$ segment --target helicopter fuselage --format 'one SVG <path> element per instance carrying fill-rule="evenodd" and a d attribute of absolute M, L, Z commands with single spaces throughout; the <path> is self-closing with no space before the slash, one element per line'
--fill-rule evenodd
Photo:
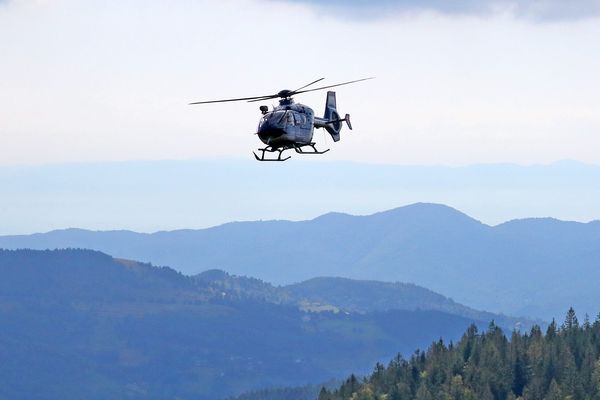
<path fill-rule="evenodd" d="M 265 112 L 258 125 L 257 133 L 261 141 L 267 145 L 276 148 L 293 145 L 305 145 L 311 143 L 313 134 L 315 120 L 314 111 L 309 107 L 298 103 L 294 103 L 291 99 L 287 99 L 281 101 L 279 106 L 274 107 L 271 111 Z"/>
<path fill-rule="evenodd" d="M 325 110 L 323 117 L 316 117 L 312 109 L 302 104 L 294 103 L 292 96 L 298 94 L 322 90 L 368 80 L 374 78 L 366 78 L 330 85 L 307 89 L 309 87 L 325 79 L 321 78 L 294 90 L 284 89 L 277 93 L 263 96 L 244 97 L 194 102 L 189 104 L 202 104 L 244 101 L 255 102 L 279 98 L 279 104 L 270 111 L 267 106 L 261 105 L 260 109 L 263 115 L 258 125 L 257 134 L 266 147 L 257 149 L 262 155 L 253 154 L 258 161 L 286 161 L 290 156 L 282 157 L 282 153 L 288 150 L 294 150 L 300 154 L 323 154 L 330 150 L 319 151 L 316 147 L 316 143 L 312 142 L 314 130 L 316 128 L 324 128 L 331 136 L 334 142 L 339 141 L 342 122 L 346 122 L 348 128 L 352 129 L 349 113 L 342 119 L 337 111 L 336 100 L 336 95 L 334 91 L 327 91 Z M 278 153 L 276 158 L 271 159 L 264 156 L 269 153 Z"/>

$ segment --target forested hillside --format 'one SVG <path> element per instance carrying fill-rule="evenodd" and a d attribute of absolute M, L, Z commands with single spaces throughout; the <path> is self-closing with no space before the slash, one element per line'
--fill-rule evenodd
<path fill-rule="evenodd" d="M 116 259 L 102 253 L 86 250 L 37 251 L 32 250 L 0 251 L 0 399 L 106 399 L 110 398 L 211 400 L 240 394 L 252 389 L 298 386 L 323 382 L 331 378 L 341 378 L 352 372 L 365 373 L 376 360 L 386 360 L 398 351 L 408 354 L 438 337 L 458 339 L 465 327 L 472 323 L 485 327 L 484 321 L 434 310 L 391 310 L 363 313 L 308 310 L 288 301 L 282 301 L 279 289 L 257 279 L 232 277 L 220 271 L 212 271 L 190 278 L 169 268 Z"/>
<path fill-rule="evenodd" d="M 517 318 L 501 314 L 479 311 L 456 302 L 449 298 L 425 288 L 412 284 L 397 282 L 386 282 L 340 278 L 321 277 L 311 279 L 300 283 L 281 287 L 280 290 L 296 302 L 309 302 L 313 304 L 330 304 L 347 311 L 363 313 L 377 311 L 384 311 L 396 309 L 411 310 L 435 310 L 478 320 L 490 321 L 494 320 L 498 325 L 512 329 L 530 329 L 534 322 L 531 318 Z M 537 323 L 546 324 L 538 320 Z"/>
<path fill-rule="evenodd" d="M 306 311 L 339 311 L 364 314 L 371 312 L 383 312 L 393 310 L 428 311 L 437 311 L 481 321 L 495 320 L 498 325 L 512 329 L 528 329 L 536 322 L 530 319 L 514 317 L 475 310 L 454 301 L 440 294 L 416 285 L 398 282 L 387 282 L 354 280 L 345 278 L 319 277 L 295 284 L 283 286 L 274 286 L 259 279 L 232 275 L 220 270 L 210 270 L 194 276 L 194 280 L 210 285 L 213 289 L 226 291 L 229 297 L 234 296 L 297 306 Z"/>
<path fill-rule="evenodd" d="M 477 327 L 471 326 L 457 343 L 435 342 L 424 352 L 417 352 L 408 359 L 398 356 L 385 367 L 378 363 L 371 376 L 363 381 L 352 376 L 337 390 L 330 391 L 323 389 L 318 400 L 372 400 L 376 399 L 397 400 L 431 400 L 435 399 L 462 400 L 512 400 L 519 398 L 526 400 L 600 400 L 600 314 L 594 323 L 590 323 L 587 318 L 581 324 L 571 308 L 563 324 L 559 326 L 553 322 L 547 329 L 545 336 L 539 327 L 535 327 L 528 333 L 513 332 L 509 339 L 501 329 L 492 323 L 485 332 L 479 333 Z"/>

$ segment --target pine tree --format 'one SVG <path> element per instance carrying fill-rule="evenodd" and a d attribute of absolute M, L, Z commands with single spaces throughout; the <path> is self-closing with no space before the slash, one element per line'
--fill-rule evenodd
<path fill-rule="evenodd" d="M 330 397 L 329 393 L 325 387 L 321 387 L 321 389 L 318 396 L 318 400 L 329 400 L 330 398 Z"/>
<path fill-rule="evenodd" d="M 434 398 L 424 382 L 422 382 L 417 390 L 415 400 L 434 400 Z"/>
<path fill-rule="evenodd" d="M 592 375 L 591 390 L 591 398 L 595 400 L 600 400 L 600 359 L 595 363 L 595 367 Z"/>
<path fill-rule="evenodd" d="M 544 400 L 564 400 L 563 397 L 562 391 L 556 381 L 553 379 L 551 382 L 548 392 L 544 398 Z"/>
<path fill-rule="evenodd" d="M 568 330 L 579 327 L 579 326 L 575 311 L 572 306 L 570 307 L 566 315 L 564 324 L 563 325 L 563 329 Z"/>
<path fill-rule="evenodd" d="M 554 318 L 552 321 L 549 325 L 546 332 L 546 339 L 551 340 L 555 338 L 557 333 L 557 325 Z"/>
<path fill-rule="evenodd" d="M 585 315 L 583 327 L 586 331 L 587 330 L 591 328 L 591 325 L 589 315 L 587 312 Z"/>
<path fill-rule="evenodd" d="M 523 354 L 518 353 L 515 356 L 512 363 L 512 392 L 517 396 L 522 396 L 525 387 L 528 381 L 526 361 Z"/>

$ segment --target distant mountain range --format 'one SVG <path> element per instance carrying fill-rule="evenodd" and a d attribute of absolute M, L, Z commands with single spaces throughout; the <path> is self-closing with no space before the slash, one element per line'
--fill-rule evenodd
<path fill-rule="evenodd" d="M 0 166 L 0 234 L 24 234 L 66 227 L 88 228 L 93 230 L 126 229 L 147 232 L 185 228 L 204 228 L 232 221 L 267 220 L 277 219 L 304 220 L 332 211 L 364 215 L 420 201 L 447 204 L 487 223 L 496 224 L 517 218 L 553 216 L 565 220 L 589 221 L 600 217 L 600 166 L 571 161 L 562 161 L 543 165 L 487 164 L 454 167 L 444 166 L 390 165 L 335 161 L 324 158 L 296 160 L 277 165 L 258 163 L 245 154 L 241 159 L 217 159 L 105 162 L 86 162 L 44 165 Z"/>
<path fill-rule="evenodd" d="M 208 269 L 222 269 L 238 275 L 248 275 L 280 284 L 287 284 L 321 276 L 333 276 L 370 280 L 411 282 L 451 297 L 457 301 L 475 308 L 514 315 L 524 315 L 549 319 L 563 314 L 565 307 L 573 305 L 582 316 L 585 312 L 595 315 L 600 309 L 600 291 L 596 288 L 600 278 L 600 222 L 578 223 L 547 219 L 514 220 L 497 226 L 485 225 L 454 209 L 441 205 L 421 203 L 367 216 L 354 216 L 332 212 L 307 222 L 267 221 L 231 223 L 208 229 L 175 231 L 144 234 L 127 231 L 105 231 L 99 232 L 71 229 L 31 235 L 0 237 L 0 247 L 9 249 L 24 248 L 42 249 L 65 248 L 87 248 L 102 251 L 116 256 L 171 266 L 187 274 L 195 274 Z"/>
<path fill-rule="evenodd" d="M 88 250 L 37 251 L 33 250 L 0 251 L 0 397 L 41 399 L 74 398 L 215 399 L 269 386 L 299 386 L 341 377 L 353 372 L 365 373 L 374 362 L 387 360 L 397 352 L 408 354 L 440 337 L 455 341 L 470 323 L 485 327 L 489 318 L 508 321 L 506 317 L 479 313 L 425 289 L 411 285 L 359 282 L 337 279 L 318 279 L 287 287 L 276 287 L 256 279 L 232 276 L 221 271 L 209 271 L 189 278 L 171 269 L 111 257 L 102 253 Z M 373 304 L 366 301 L 372 292 Z"/>

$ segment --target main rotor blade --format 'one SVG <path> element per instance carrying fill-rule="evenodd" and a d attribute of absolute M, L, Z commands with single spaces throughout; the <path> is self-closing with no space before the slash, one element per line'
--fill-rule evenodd
<path fill-rule="evenodd" d="M 205 104 L 214 103 L 218 103 L 229 102 L 242 101 L 267 98 L 274 98 L 279 96 L 276 93 L 275 95 L 259 96 L 240 98 L 224 99 L 220 100 L 202 101 L 197 102 L 189 103 L 189 105 Z"/>
<path fill-rule="evenodd" d="M 295 93 L 312 85 L 325 79 L 326 78 L 321 78 L 312 82 L 294 90 L 293 92 Z"/>
<path fill-rule="evenodd" d="M 272 99 L 275 98 L 280 97 L 278 93 L 277 95 L 274 95 L 264 96 L 260 98 L 254 99 L 248 101 L 249 103 Z M 291 90 L 292 95 L 299 91 L 300 90 L 310 86 L 325 79 L 326 78 L 321 78 L 312 82 L 292 91 Z"/>
<path fill-rule="evenodd" d="M 325 78 L 321 78 L 311 83 L 293 91 L 288 93 L 291 96 L 298 94 L 325 89 L 354 83 L 366 80 L 375 79 L 375 77 L 369 77 L 342 83 L 331 85 L 321 87 L 307 90 L 300 90 L 303 88 L 307 87 L 324 79 Z M 280 97 L 278 93 L 274 95 L 266 96 L 259 98 L 253 99 L 248 101 L 249 103 L 262 101 L 265 100 L 272 99 Z"/>
<path fill-rule="evenodd" d="M 320 87 L 312 89 L 296 91 L 295 90 L 294 95 L 297 94 L 309 92 L 326 89 L 339 86 L 346 85 L 362 81 L 368 80 L 375 79 L 375 77 L 370 77 L 368 78 L 364 78 L 356 80 L 341 83 L 337 84 Z"/>
<path fill-rule="evenodd" d="M 281 97 L 279 93 L 269 95 L 237 98 L 215 100 L 194 102 L 188 104 L 191 105 L 218 103 L 231 102 L 242 101 L 255 102 L 272 99 Z M 365 78 L 341 83 L 337 84 L 329 85 L 311 89 L 305 90 L 301 90 L 323 80 L 325 78 L 321 78 L 310 83 L 300 88 L 293 91 L 286 91 L 289 96 L 309 92 L 331 88 L 339 86 L 346 85 L 358 82 L 367 80 L 374 79 L 374 77 L 368 77 L 370 78 Z"/>
<path fill-rule="evenodd" d="M 251 100 L 248 100 L 248 103 L 257 102 L 261 101 L 266 100 L 272 99 L 280 97 L 277 93 L 276 95 L 266 96 L 265 96 Z"/>

